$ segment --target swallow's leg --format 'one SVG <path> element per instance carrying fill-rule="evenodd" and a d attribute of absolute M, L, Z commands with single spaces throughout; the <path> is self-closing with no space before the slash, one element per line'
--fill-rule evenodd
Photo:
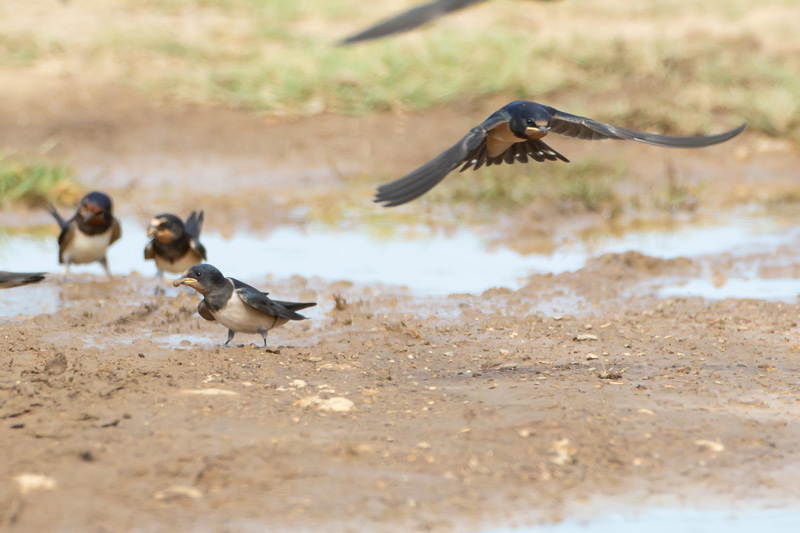
<path fill-rule="evenodd" d="M 162 295 L 166 292 L 163 287 L 164 283 L 164 275 L 163 270 L 159 269 L 157 271 L 157 285 L 155 289 L 155 295 Z"/>
<path fill-rule="evenodd" d="M 62 284 L 64 282 L 68 282 L 68 280 L 71 262 L 66 262 L 65 264 L 64 275 L 62 280 Z"/>
<path fill-rule="evenodd" d="M 113 280 L 113 277 L 108 266 L 107 258 L 104 255 L 99 261 L 103 267 L 109 279 L 109 280 Z"/>
<path fill-rule="evenodd" d="M 260 334 L 261 333 L 264 343 L 264 348 L 267 353 L 279 354 L 281 350 L 273 350 L 267 349 L 267 344 L 268 330 L 264 329 L 259 330 Z"/>
<path fill-rule="evenodd" d="M 228 336 L 227 340 L 223 345 L 224 348 L 230 347 L 229 346 L 229 343 L 233 340 L 235 333 L 234 331 L 229 329 L 228 332 Z M 232 347 L 242 347 L 245 345 L 243 344 L 240 344 L 236 345 L 230 345 Z"/>

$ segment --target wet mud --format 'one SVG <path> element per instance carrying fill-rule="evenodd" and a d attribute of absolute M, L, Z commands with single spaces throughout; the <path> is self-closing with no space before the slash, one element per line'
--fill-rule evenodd
<path fill-rule="evenodd" d="M 395 175 L 433 154 L 400 152 L 373 134 L 386 124 L 414 125 L 415 145 L 435 146 L 447 108 L 428 116 L 347 118 L 326 116 L 274 125 L 235 111 L 151 106 L 99 96 L 90 110 L 63 104 L 42 108 L 19 101 L 2 109 L 0 139 L 22 150 L 34 150 L 58 131 L 57 153 L 73 158 L 80 179 L 114 193 L 128 229 L 127 251 L 111 261 L 116 279 L 80 267 L 64 282 L 53 259 L 38 268 L 56 272 L 40 285 L 0 292 L 5 317 L 0 322 L 0 437 L 0 524 L 11 530 L 307 530 L 348 531 L 486 529 L 564 520 L 635 506 L 796 507 L 800 497 L 796 482 L 800 308 L 797 299 L 798 238 L 790 205 L 781 218 L 744 200 L 768 170 L 782 191 L 796 184 L 797 153 L 748 152 L 746 164 L 695 151 L 681 160 L 684 170 L 712 168 L 728 182 L 708 185 L 695 212 L 670 214 L 674 228 L 617 230 L 600 214 L 555 203 L 490 217 L 484 222 L 445 222 L 447 210 L 425 203 L 377 224 L 317 224 L 302 209 L 304 195 L 369 191 L 370 184 L 333 160 L 345 153 L 333 132 L 351 127 L 365 157 L 347 157 L 352 164 Z M 241 277 L 281 299 L 319 302 L 306 320 L 270 332 L 271 354 L 253 345 L 223 350 L 225 330 L 196 316 L 197 294 L 172 288 L 159 297 L 135 240 L 154 210 L 187 211 L 200 206 L 208 210 L 206 230 L 228 275 Z M 657 154 L 622 150 L 651 172 L 631 172 L 620 187 L 647 190 L 663 162 Z M 444 265 L 444 270 L 393 278 L 388 274 L 401 255 Z M 4 268 L 11 268 L 14 258 L 33 257 L 31 267 L 46 260 L 53 244 L 33 242 L 20 253 L 5 241 Z M 310 131 L 335 138 L 328 153 L 316 149 L 302 167 L 293 154 Z M 45 213 L 7 210 L 1 223 L 18 231 L 48 223 Z M 263 253 L 238 272 L 228 242 Z M 99 129 L 68 121 L 71 113 L 102 113 L 108 123 Z M 340 238 L 351 246 L 325 252 L 322 242 Z M 487 260 L 489 273 L 506 272 L 488 282 L 477 260 Z M 380 257 L 376 250 L 395 247 L 404 253 Z M 739 285 L 772 286 L 747 293 Z M 326 263 L 354 266 L 323 270 Z M 260 172 L 245 178 L 247 164 Z"/>

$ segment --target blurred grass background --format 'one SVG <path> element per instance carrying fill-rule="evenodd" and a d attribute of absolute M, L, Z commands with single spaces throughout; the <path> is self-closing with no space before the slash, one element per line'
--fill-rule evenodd
<path fill-rule="evenodd" d="M 8 23 L 0 27 L 0 69 L 41 71 L 130 84 L 156 97 L 196 102 L 215 102 L 272 115 L 306 115 L 324 112 L 360 114 L 376 111 L 425 109 L 453 101 L 469 101 L 492 95 L 557 103 L 572 112 L 631 127 L 671 133 L 692 134 L 708 131 L 720 120 L 731 127 L 740 119 L 769 135 L 800 141 L 800 41 L 796 34 L 800 3 L 793 0 L 708 0 L 700 3 L 681 0 L 566 0 L 550 3 L 510 0 L 495 0 L 458 12 L 413 33 L 345 48 L 334 47 L 338 40 L 421 0 L 160 0 L 81 0 L 64 4 L 51 0 L 3 3 L 0 12 Z"/>
<path fill-rule="evenodd" d="M 441 107 L 474 110 L 479 102 L 530 99 L 607 122 L 643 130 L 682 135 L 704 134 L 748 122 L 749 130 L 800 143 L 800 2 L 793 0 L 658 0 L 564 0 L 546 3 L 523 0 L 492 0 L 450 15 L 413 32 L 342 48 L 334 46 L 341 39 L 424 0 L 115 0 L 26 0 L 0 2 L 0 79 L 8 83 L 45 77 L 63 79 L 82 87 L 105 84 L 133 87 L 156 102 L 171 101 L 222 105 L 272 117 L 312 116 L 321 113 L 366 115 L 377 112 L 395 113 Z M 669 180 L 648 200 L 619 194 L 617 185 L 629 177 L 626 163 L 604 155 L 579 159 L 569 165 L 503 166 L 452 176 L 444 187 L 435 189 L 426 199 L 438 203 L 481 204 L 492 210 L 524 206 L 535 198 L 583 204 L 587 209 L 612 215 L 636 203 L 669 211 L 696 207 L 698 186 L 687 189 L 677 178 Z M 60 164 L 4 158 L 0 163 L 4 202 L 42 203 L 69 191 L 69 170 Z M 360 186 L 359 194 L 367 198 L 375 183 L 399 176 L 347 175 L 349 188 Z M 340 219 L 342 209 L 324 201 L 319 210 L 322 218 Z"/>

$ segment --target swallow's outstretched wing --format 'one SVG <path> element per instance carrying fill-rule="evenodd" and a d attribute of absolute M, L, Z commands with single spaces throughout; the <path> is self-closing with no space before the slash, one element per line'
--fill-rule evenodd
<path fill-rule="evenodd" d="M 570 137 L 588 140 L 601 140 L 605 139 L 626 140 L 631 140 L 647 144 L 664 147 L 693 148 L 705 147 L 726 141 L 736 136 L 744 130 L 745 124 L 726 132 L 714 135 L 687 137 L 662 135 L 644 132 L 640 132 L 599 122 L 592 119 L 563 112 L 549 106 L 545 106 L 551 114 L 551 132 Z"/>
<path fill-rule="evenodd" d="M 397 180 L 378 187 L 374 201 L 389 207 L 400 205 L 416 199 L 430 190 L 450 173 L 460 166 L 462 172 L 470 167 L 476 170 L 484 165 L 489 166 L 502 163 L 511 164 L 515 162 L 526 163 L 531 159 L 541 162 L 547 160 L 560 160 L 568 162 L 567 158 L 554 150 L 541 140 L 535 139 L 510 144 L 503 152 L 495 156 L 490 155 L 486 135 L 494 129 L 507 125 L 508 119 L 502 117 L 490 118 L 481 125 L 472 129 L 470 133 L 453 146 L 429 162 Z"/>

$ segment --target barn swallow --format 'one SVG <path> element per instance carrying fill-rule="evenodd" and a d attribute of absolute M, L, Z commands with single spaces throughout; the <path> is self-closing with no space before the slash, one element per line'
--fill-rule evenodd
<path fill-rule="evenodd" d="M 9 288 L 38 282 L 44 279 L 44 273 L 19 273 L 0 271 L 0 288 Z"/>
<path fill-rule="evenodd" d="M 376 24 L 356 34 L 346 38 L 339 42 L 339 46 L 347 45 L 362 41 L 377 39 L 393 34 L 409 31 L 443 16 L 451 12 L 457 11 L 472 5 L 484 2 L 486 0 L 437 0 L 417 6 Z"/>
<path fill-rule="evenodd" d="M 227 347 L 237 332 L 248 333 L 260 333 L 264 341 L 264 348 L 267 348 L 267 335 L 269 330 L 282 325 L 291 320 L 303 320 L 307 318 L 295 312 L 316 305 L 316 303 L 300 303 L 271 300 L 266 293 L 233 278 L 226 278 L 218 269 L 208 264 L 198 264 L 183 272 L 182 277 L 173 281 L 173 286 L 186 285 L 196 290 L 204 297 L 198 306 L 198 312 L 205 320 L 216 321 L 228 329 L 228 337 L 223 346 Z"/>
<path fill-rule="evenodd" d="M 569 160 L 546 144 L 541 139 L 550 133 L 586 140 L 631 140 L 656 146 L 680 148 L 695 148 L 713 145 L 729 140 L 737 135 L 745 128 L 745 124 L 724 133 L 706 136 L 688 137 L 671 136 L 640 132 L 598 122 L 589 118 L 574 115 L 537 103 L 526 101 L 515 101 L 498 110 L 454 145 L 426 164 L 396 180 L 378 187 L 374 201 L 389 207 L 400 205 L 420 197 L 461 165 L 461 173 L 471 167 L 476 170 L 484 165 L 527 163 L 529 158 L 541 162 L 547 160 L 569 162 Z"/>
<path fill-rule="evenodd" d="M 162 280 L 164 271 L 179 274 L 195 264 L 201 263 L 207 259 L 206 250 L 199 240 L 204 218 L 204 211 L 193 211 L 185 223 L 177 216 L 170 214 L 158 214 L 150 222 L 147 234 L 151 239 L 147 244 L 144 251 L 145 260 L 154 259 L 157 267 L 157 277 Z"/>
<path fill-rule="evenodd" d="M 51 203 L 50 211 L 58 223 L 61 230 L 58 238 L 59 250 L 59 263 L 66 265 L 67 274 L 71 264 L 83 264 L 95 262 L 100 262 L 104 268 L 108 276 L 112 277 L 107 263 L 106 254 L 108 247 L 121 237 L 121 227 L 119 222 L 113 215 L 113 203 L 111 198 L 103 192 L 93 191 L 84 196 L 77 211 L 73 217 L 65 221 Z"/>

